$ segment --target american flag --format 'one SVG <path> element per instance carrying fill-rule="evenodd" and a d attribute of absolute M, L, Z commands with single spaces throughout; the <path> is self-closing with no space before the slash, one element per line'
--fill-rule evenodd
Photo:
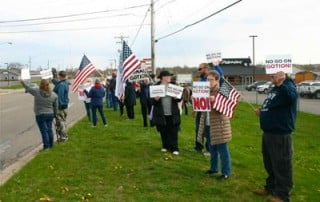
<path fill-rule="evenodd" d="M 88 56 L 84 55 L 80 64 L 78 71 L 76 73 L 74 81 L 72 87 L 72 91 L 75 92 L 76 92 L 79 86 L 80 85 L 89 77 L 91 73 L 92 73 L 97 70 L 96 69 L 87 57 Z"/>
<path fill-rule="evenodd" d="M 120 60 L 120 64 L 122 64 L 122 82 L 124 82 L 138 69 L 141 65 L 140 60 L 133 54 L 131 50 L 125 41 L 123 41 L 122 53 L 122 57 L 120 57 L 121 61 Z"/>
<path fill-rule="evenodd" d="M 232 86 L 232 85 L 225 81 L 224 81 L 222 85 L 221 85 L 217 94 L 212 108 L 216 110 L 221 113 L 230 118 L 232 118 L 234 111 L 240 97 L 240 93 L 235 90 Z"/>

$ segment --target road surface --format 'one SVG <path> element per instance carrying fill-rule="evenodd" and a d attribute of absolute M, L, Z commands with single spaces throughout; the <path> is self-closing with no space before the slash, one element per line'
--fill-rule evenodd
<path fill-rule="evenodd" d="M 0 172 L 15 162 L 40 146 L 41 149 L 42 142 L 39 130 L 36 124 L 33 109 L 33 96 L 27 93 L 24 93 L 24 90 L 17 90 L 9 92 L 2 92 L 0 94 Z M 68 125 L 71 125 L 83 117 L 85 112 L 83 103 L 77 100 L 77 96 L 73 93 L 70 93 L 69 113 L 67 119 Z"/>

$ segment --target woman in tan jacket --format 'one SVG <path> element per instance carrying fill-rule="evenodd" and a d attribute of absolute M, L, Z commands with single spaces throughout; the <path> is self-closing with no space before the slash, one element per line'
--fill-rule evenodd
<path fill-rule="evenodd" d="M 218 178 L 224 179 L 228 179 L 231 174 L 231 162 L 230 155 L 227 143 L 232 139 L 231 127 L 230 123 L 229 118 L 213 109 L 209 112 L 202 112 L 200 120 L 199 129 L 197 137 L 198 142 L 202 143 L 201 142 L 203 139 L 202 135 L 205 133 L 208 134 L 207 137 L 210 137 L 210 146 L 209 148 L 211 156 L 210 163 L 210 169 L 205 173 L 210 174 L 218 173 L 219 170 L 218 165 L 219 155 L 220 157 L 222 167 L 221 172 L 221 176 Z M 211 103 L 215 103 L 215 96 L 218 92 L 219 88 L 219 81 L 220 77 L 218 71 L 210 71 L 207 80 L 210 85 L 210 99 Z"/>

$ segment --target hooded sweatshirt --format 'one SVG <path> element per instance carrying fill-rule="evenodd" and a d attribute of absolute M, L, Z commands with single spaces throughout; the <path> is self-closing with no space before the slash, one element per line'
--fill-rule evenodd
<path fill-rule="evenodd" d="M 281 86 L 275 86 L 268 95 L 263 104 L 261 108 L 260 117 L 260 126 L 263 131 L 268 134 L 283 135 L 288 135 L 292 133 L 295 127 L 298 94 L 294 83 L 292 79 L 286 79 Z"/>
<path fill-rule="evenodd" d="M 21 82 L 24 87 L 30 94 L 34 96 L 34 109 L 35 115 L 46 114 L 55 114 L 57 110 L 58 106 L 58 96 L 53 92 L 49 92 L 41 90 L 38 88 L 32 88 L 22 81 L 23 82 Z"/>
<path fill-rule="evenodd" d="M 103 87 L 100 83 L 96 83 L 90 90 L 89 92 L 85 90 L 84 92 L 86 93 L 87 97 L 91 98 L 91 105 L 94 106 L 102 106 L 103 104 L 103 99 L 105 96 L 105 91 Z"/>

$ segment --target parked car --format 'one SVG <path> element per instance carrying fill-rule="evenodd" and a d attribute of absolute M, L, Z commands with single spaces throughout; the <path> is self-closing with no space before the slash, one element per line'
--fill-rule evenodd
<path fill-rule="evenodd" d="M 303 97 L 307 95 L 309 86 L 311 85 L 312 81 L 313 80 L 306 80 L 297 84 L 297 90 L 300 96 Z"/>
<path fill-rule="evenodd" d="M 310 84 L 307 89 L 307 92 L 305 93 L 307 97 L 313 98 L 320 99 L 320 81 L 312 81 L 314 82 L 310 82 Z"/>
<path fill-rule="evenodd" d="M 269 81 L 261 85 L 257 86 L 256 90 L 257 90 L 258 93 L 263 93 L 267 94 L 274 86 L 271 81 Z"/>
<path fill-rule="evenodd" d="M 261 85 L 267 82 L 268 81 L 256 81 L 246 86 L 245 89 L 249 91 L 256 90 L 257 86 Z"/>

